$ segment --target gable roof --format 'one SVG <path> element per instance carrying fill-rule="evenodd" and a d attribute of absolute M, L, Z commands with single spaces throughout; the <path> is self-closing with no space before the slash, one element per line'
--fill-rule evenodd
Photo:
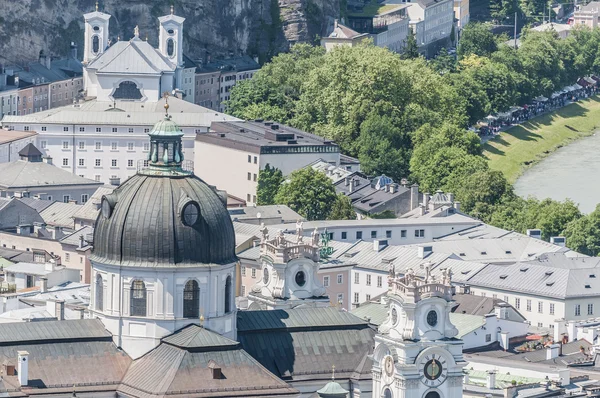
<path fill-rule="evenodd" d="M 0 346 L 19 345 L 30 343 L 40 344 L 45 343 L 54 343 L 62 341 L 69 342 L 96 340 L 103 340 L 112 341 L 112 336 L 104 327 L 100 320 L 96 319 L 85 319 L 83 320 L 74 320 L 52 321 L 25 323 L 14 323 L 0 324 Z"/>
<path fill-rule="evenodd" d="M 106 51 L 96 58 L 88 65 L 88 69 L 95 69 L 97 73 L 134 74 L 160 74 L 164 72 L 173 72 L 176 66 L 168 60 L 147 42 L 135 37 L 129 41 L 120 41 L 109 47 Z"/>
<path fill-rule="evenodd" d="M 71 203 L 53 202 L 52 204 L 39 213 L 47 225 L 69 228 L 74 228 L 74 222 L 73 215 L 80 209 L 81 205 Z"/>
<path fill-rule="evenodd" d="M 0 186 L 6 189 L 10 189 L 36 187 L 63 186 L 68 185 L 93 185 L 98 186 L 103 184 L 90 179 L 84 178 L 55 166 L 44 162 L 30 162 L 23 160 L 18 160 L 13 162 L 0 164 Z"/>
<path fill-rule="evenodd" d="M 220 349 L 235 348 L 239 346 L 239 343 L 207 329 L 194 324 L 191 324 L 162 339 L 163 342 L 183 349 L 209 351 Z"/>

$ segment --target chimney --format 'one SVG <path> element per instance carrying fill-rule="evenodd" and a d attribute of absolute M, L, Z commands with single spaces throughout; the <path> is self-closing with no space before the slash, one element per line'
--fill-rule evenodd
<path fill-rule="evenodd" d="M 551 237 L 549 242 L 558 246 L 565 247 L 566 245 L 566 238 L 564 237 L 558 236 L 560 237 Z"/>
<path fill-rule="evenodd" d="M 418 188 L 419 188 L 418 184 L 412 184 L 410 188 L 410 202 L 411 210 L 412 210 L 416 209 L 419 205 L 419 197 Z"/>
<path fill-rule="evenodd" d="M 52 159 L 53 158 L 49 156 L 45 156 L 44 158 L 43 156 L 43 162 L 51 165 L 53 164 Z"/>
<path fill-rule="evenodd" d="M 486 387 L 489 389 L 495 389 L 496 385 L 496 371 L 494 370 L 488 370 L 487 373 Z"/>
<path fill-rule="evenodd" d="M 429 200 L 430 196 L 429 193 L 424 193 L 423 198 L 423 204 L 426 212 L 428 210 L 429 206 Z"/>
<path fill-rule="evenodd" d="M 116 177 L 111 177 L 109 180 L 110 185 L 117 186 L 121 185 L 120 184 L 120 178 Z"/>
<path fill-rule="evenodd" d="M 337 29 L 338 27 L 338 23 L 339 23 L 338 19 L 334 19 L 334 29 Z"/>
<path fill-rule="evenodd" d="M 526 233 L 527 235 L 528 236 L 537 239 L 541 239 L 542 235 L 542 231 L 539 229 L 527 229 Z"/>
<path fill-rule="evenodd" d="M 429 255 L 433 252 L 433 250 L 432 246 L 418 246 L 418 257 L 422 259 L 426 258 Z"/>
<path fill-rule="evenodd" d="M 65 301 L 63 300 L 56 300 L 55 304 L 56 306 L 55 315 L 57 319 L 62 321 L 63 320 L 65 319 Z"/>
<path fill-rule="evenodd" d="M 454 201 L 454 207 L 456 211 L 460 211 L 460 202 L 456 201 L 455 203 Z"/>
<path fill-rule="evenodd" d="M 40 277 L 40 292 L 42 293 L 46 293 L 48 289 L 48 281 L 46 277 L 42 277 L 41 279 Z"/>
<path fill-rule="evenodd" d="M 20 386 L 27 386 L 28 382 L 28 357 L 29 353 L 26 351 L 17 351 L 18 357 L 17 359 L 18 363 L 17 367 L 18 377 L 19 382 Z"/>
<path fill-rule="evenodd" d="M 347 176 L 346 178 L 345 176 L 345 186 L 349 186 L 351 178 L 352 177 Z"/>
<path fill-rule="evenodd" d="M 467 385 L 468 383 L 469 385 L 469 374 L 468 372 L 464 372 L 463 377 L 463 384 Z"/>
<path fill-rule="evenodd" d="M 393 194 L 397 192 L 397 184 L 393 183 L 391 184 L 390 185 L 389 191 L 392 195 Z"/>
<path fill-rule="evenodd" d="M 450 203 L 454 203 L 454 194 L 452 193 L 447 193 L 447 197 L 448 197 Z"/>
<path fill-rule="evenodd" d="M 554 359 L 558 357 L 560 353 L 560 344 L 556 343 L 558 344 L 553 344 L 547 347 L 546 348 L 546 358 L 547 360 Z"/>
<path fill-rule="evenodd" d="M 350 180 L 349 193 L 352 193 L 354 191 L 356 184 L 356 179 L 353 178 Z"/>
<path fill-rule="evenodd" d="M 84 246 L 85 239 L 83 234 L 82 233 L 79 237 L 79 249 L 83 248 Z"/>
<path fill-rule="evenodd" d="M 45 263 L 45 271 L 52 272 L 54 271 L 55 264 L 55 260 L 51 259 L 49 261 Z"/>
<path fill-rule="evenodd" d="M 388 241 L 384 239 L 376 239 L 374 240 L 373 241 L 373 248 L 375 252 L 378 252 L 382 250 L 388 245 Z"/>

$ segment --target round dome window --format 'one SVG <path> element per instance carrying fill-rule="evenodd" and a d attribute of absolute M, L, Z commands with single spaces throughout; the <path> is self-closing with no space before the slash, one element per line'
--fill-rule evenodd
<path fill-rule="evenodd" d="M 263 271 L 263 283 L 266 285 L 268 283 L 269 279 L 269 272 L 267 268 L 264 268 Z"/>
<path fill-rule="evenodd" d="M 298 271 L 295 276 L 295 282 L 299 287 L 303 287 L 306 283 L 306 276 L 304 272 L 305 271 Z"/>
<path fill-rule="evenodd" d="M 195 225 L 199 218 L 200 211 L 198 205 L 194 202 L 190 202 L 185 205 L 182 212 L 182 220 L 183 224 L 187 226 L 191 226 Z"/>
<path fill-rule="evenodd" d="M 434 310 L 432 310 L 428 312 L 427 317 L 427 322 L 429 326 L 433 327 L 437 325 L 438 320 L 438 316 L 436 311 Z"/>
<path fill-rule="evenodd" d="M 170 29 L 167 31 L 169 35 L 173 35 L 174 34 L 174 30 L 172 29 Z"/>
<path fill-rule="evenodd" d="M 99 31 L 100 29 L 100 27 L 98 26 L 94 26 L 93 29 L 95 31 Z"/>

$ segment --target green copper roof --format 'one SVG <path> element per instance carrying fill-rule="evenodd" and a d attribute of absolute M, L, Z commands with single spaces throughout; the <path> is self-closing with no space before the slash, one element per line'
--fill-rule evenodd
<path fill-rule="evenodd" d="M 166 116 L 164 119 L 156 123 L 148 135 L 152 136 L 173 137 L 180 137 L 184 135 L 183 133 L 177 124 L 171 120 L 170 116 Z"/>
<path fill-rule="evenodd" d="M 325 398 L 346 398 L 348 395 L 348 391 L 342 388 L 340 384 L 334 381 L 330 381 L 332 382 L 327 383 L 324 387 L 317 391 L 320 397 Z"/>

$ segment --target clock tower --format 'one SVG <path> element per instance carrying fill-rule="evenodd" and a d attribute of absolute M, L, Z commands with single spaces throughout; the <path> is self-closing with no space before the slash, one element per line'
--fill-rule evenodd
<path fill-rule="evenodd" d="M 447 268 L 437 278 L 430 273 L 431 264 L 424 264 L 425 278 L 416 277 L 411 269 L 402 277 L 397 277 L 392 270 L 389 277 L 388 308 L 388 318 L 381 324 L 375 339 L 375 348 L 373 356 L 373 398 L 462 398 L 463 376 L 462 370 L 466 363 L 463 359 L 462 353 L 463 341 L 455 337 L 458 331 L 450 321 L 449 315 L 454 304 L 452 300 L 451 271 Z"/>

